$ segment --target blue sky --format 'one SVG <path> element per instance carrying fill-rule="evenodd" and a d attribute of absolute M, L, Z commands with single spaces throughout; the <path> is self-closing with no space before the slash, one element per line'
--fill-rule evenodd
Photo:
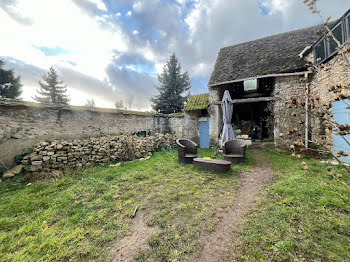
<path fill-rule="evenodd" d="M 21 76 L 23 87 L 23 100 L 32 100 L 41 77 L 50 66 L 54 66 L 58 71 L 61 78 L 67 85 L 72 104 L 79 105 L 84 104 L 87 99 L 95 99 L 97 105 L 103 107 L 112 107 L 116 101 L 134 98 L 133 109 L 150 110 L 149 98 L 155 93 L 154 86 L 157 82 L 157 73 L 161 72 L 171 53 L 175 52 L 182 65 L 183 71 L 188 71 L 191 77 L 192 85 L 191 93 L 195 94 L 207 92 L 207 83 L 214 66 L 217 53 L 222 47 L 317 24 L 320 20 L 303 5 L 301 0 L 49 0 L 0 0 L 0 25 L 0 34 L 2 38 L 0 48 L 0 57 L 4 58 L 8 67 L 12 68 Z M 349 0 L 318 0 L 319 7 L 325 16 L 339 17 L 350 7 Z"/>
<path fill-rule="evenodd" d="M 64 54 L 69 54 L 70 52 L 70 51 L 58 46 L 53 47 L 37 46 L 33 46 L 38 49 L 42 52 L 43 52 L 45 56 L 56 56 Z"/>

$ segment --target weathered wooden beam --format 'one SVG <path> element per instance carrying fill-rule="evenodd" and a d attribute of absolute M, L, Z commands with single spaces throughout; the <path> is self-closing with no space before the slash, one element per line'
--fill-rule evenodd
<path fill-rule="evenodd" d="M 273 97 L 255 97 L 257 98 L 252 98 L 234 99 L 232 100 L 232 104 L 241 104 L 246 103 L 263 102 L 267 102 L 277 100 L 277 98 Z M 217 105 L 221 105 L 222 102 L 220 101 L 214 101 L 216 102 L 212 102 L 212 104 Z"/>
<path fill-rule="evenodd" d="M 234 83 L 238 82 L 242 82 L 246 80 L 258 79 L 262 78 L 275 77 L 283 77 L 292 76 L 305 75 L 305 73 L 313 73 L 310 71 L 306 71 L 302 72 L 286 73 L 274 74 L 264 75 L 252 77 L 241 79 L 228 81 L 220 82 L 212 84 L 208 84 L 208 87 L 213 87 L 221 85 Z"/>

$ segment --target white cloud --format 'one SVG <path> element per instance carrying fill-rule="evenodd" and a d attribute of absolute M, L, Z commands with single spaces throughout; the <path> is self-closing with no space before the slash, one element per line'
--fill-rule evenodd
<path fill-rule="evenodd" d="M 81 106 L 85 105 L 87 101 L 87 100 L 92 98 L 89 94 L 78 89 L 68 88 L 67 91 L 67 95 L 69 96 L 70 100 L 70 104 Z M 38 88 L 38 86 L 30 86 L 26 85 L 23 89 L 22 96 L 21 96 L 24 101 L 34 101 L 33 98 L 35 95 Z M 97 107 L 106 108 L 113 108 L 115 104 L 111 101 L 105 100 L 97 96 L 93 96 L 95 103 Z"/>
<path fill-rule="evenodd" d="M 155 65 L 155 69 L 156 67 L 157 74 L 161 74 L 163 72 L 164 64 L 162 63 L 158 63 L 156 64 Z"/>
<path fill-rule="evenodd" d="M 188 13 L 185 22 L 189 29 L 189 34 L 185 42 L 177 41 L 173 43 L 169 41 L 168 46 L 176 47 L 175 52 L 181 55 L 183 64 L 189 71 L 192 76 L 209 77 L 212 70 L 219 50 L 223 47 L 244 42 L 279 33 L 314 25 L 319 23 L 319 18 L 315 15 L 310 13 L 308 9 L 303 5 L 302 0 L 266 0 L 252 1 L 230 0 L 201 0 L 195 4 L 193 9 Z M 320 0 L 318 3 L 321 10 L 326 16 L 330 14 L 334 17 L 339 17 L 348 9 L 348 0 L 333 0 L 332 2 L 324 0 Z M 262 3 L 270 15 L 263 14 L 259 8 Z"/>
<path fill-rule="evenodd" d="M 268 10 L 268 14 L 271 15 L 279 13 L 285 13 L 289 11 L 288 8 L 291 6 L 292 2 L 293 1 L 283 0 L 261 0 L 259 1 L 262 6 Z"/>
<path fill-rule="evenodd" d="M 190 36 L 194 36 L 193 35 L 197 30 L 200 25 L 204 23 L 207 23 L 206 18 L 210 15 L 212 7 L 216 5 L 218 1 L 219 0 L 202 0 L 204 1 L 195 0 L 194 3 L 194 7 L 193 9 L 187 16 L 184 20 L 189 27 L 190 31 Z M 191 37 L 189 42 L 191 43 Z"/>
<path fill-rule="evenodd" d="M 0 56 L 12 57 L 46 71 L 51 64 L 60 68 L 71 88 L 85 94 L 72 92 L 72 96 L 81 98 L 71 99 L 77 103 L 89 96 L 110 103 L 115 100 L 114 89 L 119 90 L 125 97 L 131 90 L 130 85 L 139 93 L 151 94 L 155 78 L 153 66 L 158 73 L 162 72 L 163 67 L 172 52 L 175 52 L 181 63 L 184 71 L 189 71 L 191 77 L 208 78 L 213 68 L 218 51 L 222 47 L 278 33 L 313 25 L 319 21 L 317 16 L 311 14 L 300 0 L 259 0 L 253 1 L 231 0 L 179 0 L 173 1 L 151 0 L 116 0 L 111 2 L 112 10 L 108 10 L 103 0 L 18 0 L 16 5 L 7 5 L 0 0 L 0 26 L 1 39 L 0 46 Z M 318 0 L 319 6 L 325 16 L 331 15 L 336 19 L 346 11 L 349 0 Z M 141 68 L 137 66 L 137 59 L 134 66 L 117 64 L 112 58 L 117 54 L 127 54 L 144 58 L 151 62 L 147 66 L 148 76 L 134 70 Z M 36 47 L 60 48 L 63 52 L 49 56 Z M 118 9 L 119 3 L 128 4 L 132 3 L 132 9 L 126 12 Z M 259 12 L 259 5 L 267 9 L 268 15 Z M 27 86 L 34 86 L 39 79 L 34 78 Z M 137 29 L 130 31 L 130 25 L 137 25 Z M 74 76 L 66 70 L 77 72 Z M 141 104 L 146 105 L 146 98 Z M 14 67 L 19 65 L 12 63 Z M 20 74 L 26 76 L 30 74 Z"/>
<path fill-rule="evenodd" d="M 105 5 L 102 0 L 88 0 L 91 2 L 95 4 L 96 4 L 96 5 L 100 10 L 107 11 L 107 9 Z"/>
<path fill-rule="evenodd" d="M 143 3 L 141 1 L 137 1 L 135 2 L 134 2 L 133 6 L 133 10 L 136 12 L 141 12 L 144 7 Z"/>
<path fill-rule="evenodd" d="M 0 35 L 6 35 L 6 38 L 2 39 L 0 47 L 0 56 L 11 56 L 22 60 L 27 63 L 32 64 L 41 68 L 47 68 L 51 65 L 56 64 L 65 64 L 61 61 L 69 60 L 75 63 L 75 69 L 86 74 L 96 76 L 101 80 L 106 76 L 105 72 L 105 68 L 111 60 L 112 50 L 126 51 L 128 47 L 126 38 L 122 36 L 121 32 L 116 25 L 113 32 L 102 29 L 97 20 L 81 13 L 81 10 L 69 0 L 39 0 L 33 1 L 19 0 L 17 9 L 21 10 L 21 15 L 28 17 L 33 20 L 33 25 L 27 26 L 20 24 L 13 20 L 0 8 L 0 24 L 6 24 L 6 27 L 0 27 Z M 35 47 L 47 47 L 52 48 L 59 47 L 67 51 L 67 54 L 52 56 L 47 56 Z M 64 13 L 64 19 L 61 18 Z"/>
<path fill-rule="evenodd" d="M 212 70 L 212 67 L 209 65 L 205 63 L 201 62 L 199 62 L 194 69 L 193 71 L 192 69 L 192 76 L 205 76 L 210 74 Z"/>
<path fill-rule="evenodd" d="M 190 31 L 194 31 L 198 22 L 200 18 L 200 11 L 199 4 L 197 3 L 194 8 L 190 13 L 185 19 L 185 22 L 188 24 Z"/>
<path fill-rule="evenodd" d="M 28 64 L 33 65 L 46 71 L 52 65 L 56 67 L 63 66 L 100 80 L 107 78 L 106 69 L 112 60 L 113 51 L 117 50 L 123 52 L 128 51 L 128 38 L 124 36 L 117 24 L 110 30 L 101 27 L 99 23 L 103 17 L 94 18 L 82 13 L 82 10 L 72 2 L 68 0 L 35 0 L 31 1 L 23 0 L 19 0 L 16 7 L 17 13 L 22 16 L 30 18 L 33 23 L 31 26 L 27 26 L 12 19 L 4 10 L 0 8 L 0 24 L 7 26 L 0 26 L 0 35 L 7 36 L 1 39 L 0 52 L 0 56 L 14 57 Z M 64 51 L 55 55 L 51 55 L 47 56 L 39 47 L 52 48 L 59 48 Z M 23 98 L 30 99 L 35 93 L 35 89 L 28 87 L 23 94 Z M 72 102 L 78 104 L 80 95 L 74 98 L 78 93 L 71 90 L 77 90 L 74 86 L 70 88 L 73 97 Z M 27 90 L 34 93 L 30 97 Z M 96 5 L 100 8 L 103 9 L 103 5 Z M 101 1 L 94 1 L 96 4 Z"/>

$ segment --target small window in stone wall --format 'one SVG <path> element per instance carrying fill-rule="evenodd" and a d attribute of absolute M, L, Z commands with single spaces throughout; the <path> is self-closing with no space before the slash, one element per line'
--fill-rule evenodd
<path fill-rule="evenodd" d="M 244 91 L 253 91 L 257 90 L 257 79 L 253 79 L 251 80 L 245 80 L 244 83 Z"/>

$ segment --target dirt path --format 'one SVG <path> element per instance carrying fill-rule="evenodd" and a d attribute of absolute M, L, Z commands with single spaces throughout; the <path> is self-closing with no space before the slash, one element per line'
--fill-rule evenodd
<path fill-rule="evenodd" d="M 190 261 L 210 262 L 219 261 L 225 251 L 239 236 L 237 230 L 245 212 L 249 210 L 257 199 L 260 193 L 264 187 L 273 181 L 274 175 L 269 166 L 268 161 L 260 150 L 253 150 L 257 162 L 261 165 L 248 172 L 245 172 L 240 175 L 241 179 L 237 193 L 231 207 L 223 212 L 216 214 L 214 220 L 217 220 L 214 231 L 208 234 L 202 235 L 199 241 L 201 247 L 200 252 L 195 254 Z"/>
<path fill-rule="evenodd" d="M 158 232 L 158 229 L 155 227 L 151 227 L 147 226 L 141 213 L 137 213 L 131 229 L 131 235 L 124 237 L 118 244 L 114 249 L 112 247 L 112 256 L 111 262 L 126 262 L 135 261 L 135 257 L 139 252 L 148 248 L 148 244 L 147 241 L 150 236 Z"/>

